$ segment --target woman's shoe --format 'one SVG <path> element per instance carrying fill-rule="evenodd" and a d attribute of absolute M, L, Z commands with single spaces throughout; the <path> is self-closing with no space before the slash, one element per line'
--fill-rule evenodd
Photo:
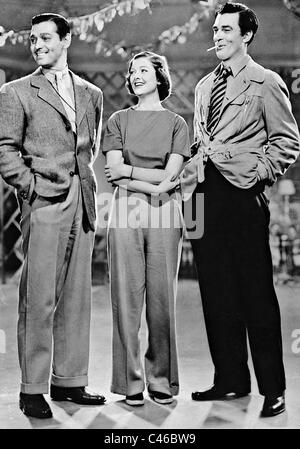
<path fill-rule="evenodd" d="M 172 395 L 160 392 L 153 391 L 149 391 L 149 394 L 155 402 L 162 404 L 169 404 L 173 402 L 173 397 Z"/>
<path fill-rule="evenodd" d="M 125 400 L 128 405 L 135 406 L 139 406 L 144 405 L 144 400 L 143 393 L 139 393 L 137 394 L 128 396 L 127 395 Z"/>

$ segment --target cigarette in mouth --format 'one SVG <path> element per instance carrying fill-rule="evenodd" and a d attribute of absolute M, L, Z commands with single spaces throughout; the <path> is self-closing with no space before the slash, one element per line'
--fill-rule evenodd
<path fill-rule="evenodd" d="M 217 44 L 216 46 L 210 48 L 206 50 L 208 52 L 213 50 L 217 48 Z"/>

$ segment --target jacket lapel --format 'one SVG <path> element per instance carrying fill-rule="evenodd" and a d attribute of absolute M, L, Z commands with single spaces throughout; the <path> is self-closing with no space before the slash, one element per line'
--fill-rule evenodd
<path fill-rule="evenodd" d="M 68 118 L 65 110 L 59 97 L 55 91 L 51 84 L 47 79 L 42 73 L 40 67 L 32 74 L 31 83 L 32 86 L 38 88 L 38 97 L 49 104 L 68 120 Z"/>
<path fill-rule="evenodd" d="M 216 76 L 214 75 L 215 76 L 210 76 L 203 85 L 203 94 L 201 100 L 201 104 L 204 116 L 205 122 L 206 125 L 209 111 L 209 109 L 211 92 L 214 81 L 214 80 Z"/>
<path fill-rule="evenodd" d="M 79 126 L 86 112 L 89 103 L 91 99 L 91 96 L 88 90 L 87 86 L 81 79 L 81 78 L 74 74 L 75 73 L 70 72 L 73 79 L 75 99 L 76 117 L 76 121 L 77 127 Z"/>

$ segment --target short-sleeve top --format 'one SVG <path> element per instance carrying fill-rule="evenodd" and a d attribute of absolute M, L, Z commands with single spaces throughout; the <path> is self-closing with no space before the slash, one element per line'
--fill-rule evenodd
<path fill-rule="evenodd" d="M 176 153 L 181 155 L 186 159 L 190 157 L 190 148 L 188 127 L 184 119 L 177 114 L 167 109 L 156 111 L 147 111 L 135 110 L 133 107 L 115 112 L 108 120 L 104 133 L 103 146 L 102 150 L 104 154 L 112 150 L 121 150 L 126 164 L 143 168 L 164 169 L 171 153 Z"/>

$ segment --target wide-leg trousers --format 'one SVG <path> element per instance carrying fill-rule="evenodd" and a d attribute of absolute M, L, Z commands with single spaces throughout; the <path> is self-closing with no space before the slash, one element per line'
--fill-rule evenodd
<path fill-rule="evenodd" d="M 201 239 L 191 239 L 198 275 L 209 346 L 215 370 L 214 384 L 228 391 L 250 391 L 250 377 L 247 361 L 247 334 L 260 394 L 265 395 L 280 395 L 285 389 L 285 377 L 282 356 L 282 343 L 279 307 L 273 283 L 272 262 L 269 244 L 269 209 L 262 181 L 249 189 L 241 189 L 234 186 L 226 180 L 209 160 L 205 170 L 205 181 L 198 186 L 192 197 L 192 206 L 184 209 L 195 209 L 203 194 L 204 201 L 204 233 Z"/>
<path fill-rule="evenodd" d="M 79 176 L 73 176 L 68 196 L 61 201 L 53 201 L 37 197 L 31 206 L 27 200 L 21 203 L 21 227 L 23 239 L 24 261 L 19 290 L 19 305 L 18 338 L 19 360 L 22 374 L 21 391 L 30 394 L 47 393 L 50 375 L 52 370 L 51 383 L 58 386 L 67 387 L 85 386 L 88 382 L 89 339 L 90 327 L 91 289 L 91 261 L 94 233 L 83 229 L 83 206 Z"/>
<path fill-rule="evenodd" d="M 108 228 L 108 245 L 112 310 L 113 318 L 113 366 L 111 392 L 124 395 L 133 395 L 143 391 L 146 383 L 149 390 L 176 395 L 179 389 L 175 315 L 175 302 L 177 290 L 177 281 L 182 245 L 182 217 L 177 193 L 155 200 L 146 194 L 128 193 L 122 188 L 116 190 L 112 204 Z M 146 307 L 146 319 L 148 330 L 148 345 L 143 364 L 140 350 L 139 333 L 144 302 Z"/>

